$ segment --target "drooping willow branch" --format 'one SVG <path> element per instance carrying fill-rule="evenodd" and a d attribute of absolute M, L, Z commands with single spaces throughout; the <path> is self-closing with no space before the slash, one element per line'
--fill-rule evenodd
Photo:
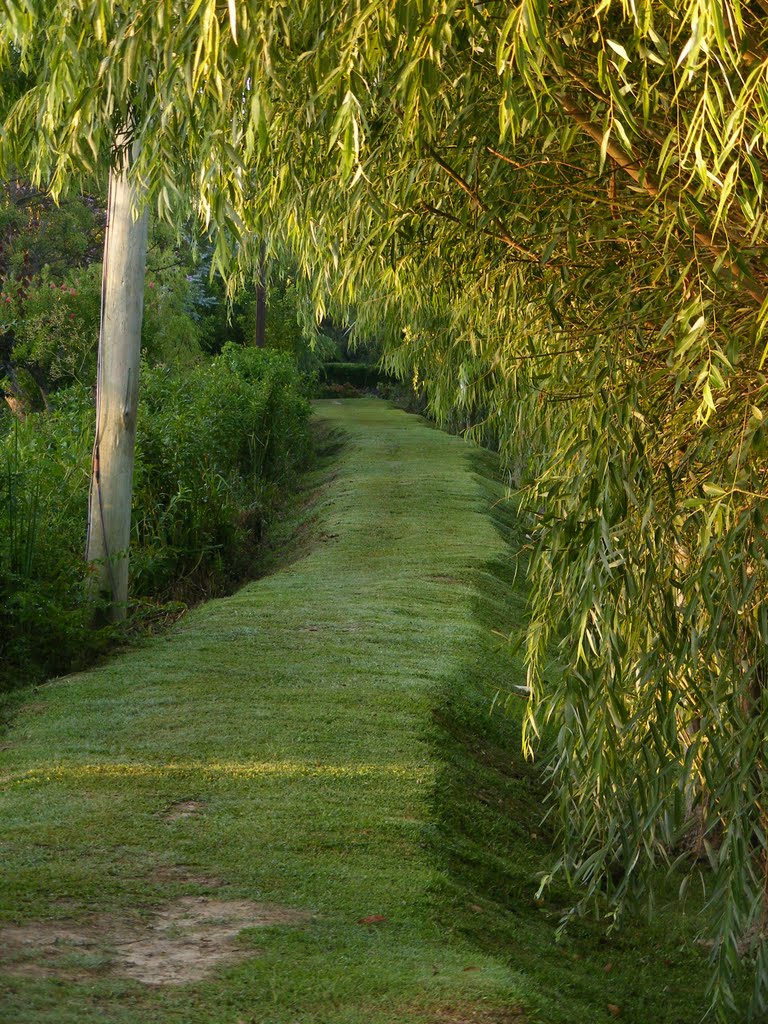
<path fill-rule="evenodd" d="M 427 146 L 427 151 L 438 165 L 469 197 L 475 207 L 481 212 L 490 217 L 498 232 L 497 238 L 519 253 L 532 263 L 540 264 L 540 256 L 523 246 L 513 238 L 499 216 L 494 213 L 476 190 L 431 146 Z"/>
<path fill-rule="evenodd" d="M 728 254 L 727 248 L 716 240 L 711 233 L 699 225 L 693 228 L 693 237 L 721 262 L 721 266 L 730 274 L 735 284 L 761 306 L 768 297 L 768 291 L 750 275 L 746 274 Z M 668 204 L 669 200 L 650 174 L 634 156 L 629 154 L 613 141 L 609 139 L 605 147 L 605 151 L 612 161 L 652 198 Z M 560 108 L 578 124 L 583 131 L 600 147 L 604 145 L 604 133 L 594 124 L 572 96 L 566 93 L 560 97 Z"/>

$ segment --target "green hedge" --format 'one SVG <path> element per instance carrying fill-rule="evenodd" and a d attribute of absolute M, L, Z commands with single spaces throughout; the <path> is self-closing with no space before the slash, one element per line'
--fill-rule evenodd
<path fill-rule="evenodd" d="M 388 382 L 392 379 L 375 364 L 347 362 L 330 362 L 322 364 L 320 371 L 320 387 L 336 384 L 343 385 L 347 384 L 359 389 L 375 389 L 382 383 Z"/>

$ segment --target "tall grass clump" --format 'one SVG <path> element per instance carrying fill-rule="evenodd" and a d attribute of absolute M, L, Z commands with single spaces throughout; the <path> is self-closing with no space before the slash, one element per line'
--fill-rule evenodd
<path fill-rule="evenodd" d="M 229 346 L 208 364 L 182 372 L 164 367 L 144 368 L 138 432 L 133 517 L 131 594 L 134 599 L 199 599 L 253 573 L 258 546 L 271 515 L 310 453 L 309 404 L 303 393 L 302 380 L 291 357 L 280 353 L 242 350 Z M 87 568 L 83 558 L 94 416 L 92 393 L 76 385 L 54 395 L 48 412 L 29 415 L 23 423 L 7 415 L 0 420 L 0 690 L 87 664 L 111 636 L 91 629 L 95 609 L 86 595 Z"/>

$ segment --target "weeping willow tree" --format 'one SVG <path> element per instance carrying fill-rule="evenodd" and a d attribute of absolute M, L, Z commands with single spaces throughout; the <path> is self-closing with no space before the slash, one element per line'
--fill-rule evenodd
<path fill-rule="evenodd" d="M 562 828 L 562 869 L 589 899 L 606 896 L 615 919 L 652 888 L 655 869 L 677 859 L 688 878 L 705 857 L 712 865 L 714 992 L 722 1019 L 744 1019 L 734 991 L 742 970 L 753 970 L 752 1016 L 764 1018 L 768 983 L 766 781 L 768 610 L 766 606 L 766 293 L 764 177 L 768 47 L 761 6 L 732 3 L 531 3 L 392 7 L 339 20 L 305 60 L 315 126 L 329 125 L 315 134 L 275 114 L 292 188 L 271 184 L 308 266 L 330 251 L 318 295 L 352 303 L 367 328 L 390 324 L 386 356 L 391 367 L 420 382 L 437 416 L 464 415 L 478 436 L 494 436 L 511 465 L 524 466 L 523 501 L 534 527 L 533 588 L 527 646 L 531 693 L 524 742 L 530 752 L 545 732 L 554 740 L 550 771 Z M 322 98 L 336 89 L 333 119 Z M 333 170 L 322 159 L 328 150 L 339 158 Z"/>
<path fill-rule="evenodd" d="M 768 36 L 765 0 L 519 0 L 515 2 L 285 0 L 281 3 L 74 0 L 66 5 L 6 1 L 0 36 L 0 68 L 19 62 L 28 79 L 5 112 L 0 152 L 56 189 L 97 166 L 129 109 L 142 150 L 132 172 L 163 216 L 193 207 L 217 235 L 217 265 L 237 283 L 237 257 L 269 222 L 270 245 L 289 245 L 312 284 L 317 311 L 355 309 L 358 327 L 384 335 L 388 365 L 423 388 L 437 417 L 460 416 L 478 437 L 492 436 L 521 475 L 521 498 L 533 532 L 531 616 L 526 638 L 531 692 L 524 736 L 526 750 L 551 749 L 550 772 L 562 829 L 561 865 L 587 900 L 606 900 L 615 918 L 651 888 L 657 866 L 678 858 L 690 878 L 704 856 L 712 865 L 714 995 L 722 1020 L 737 1020 L 736 981 L 746 967 L 755 977 L 750 1013 L 759 1020 L 768 1002 L 767 676 L 766 379 L 768 300 L 765 236 L 768 104 Z"/>

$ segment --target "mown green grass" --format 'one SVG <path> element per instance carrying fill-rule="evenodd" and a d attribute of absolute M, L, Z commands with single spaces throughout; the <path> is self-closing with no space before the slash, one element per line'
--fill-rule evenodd
<path fill-rule="evenodd" d="M 212 890 L 159 871 L 176 865 L 221 879 L 216 896 L 278 902 L 313 914 L 308 924 L 243 933 L 259 955 L 188 986 L 150 987 L 117 978 L 98 965 L 75 980 L 1 976 L 0 1020 L 21 1024 L 182 1024 L 411 1024 L 464 1019 L 448 1011 L 522 1007 L 530 1024 L 577 1024 L 612 1019 L 606 1005 L 617 1004 L 628 1023 L 693 1024 L 705 1009 L 705 958 L 692 941 L 696 924 L 672 904 L 649 926 L 607 939 L 599 923 L 580 926 L 564 943 L 554 937 L 564 895 L 536 904 L 537 877 L 551 858 L 551 836 L 540 826 L 543 792 L 537 769 L 521 762 L 516 718 L 488 715 L 494 687 L 520 678 L 520 666 L 491 630 L 520 622 L 525 598 L 513 564 L 514 522 L 493 504 L 501 497 L 490 457 L 376 400 L 317 403 L 321 420 L 345 439 L 313 508 L 312 543 L 305 556 L 238 592 L 194 610 L 166 635 L 145 641 L 96 670 L 41 686 L 19 712 L 0 758 L 0 920 L 83 919 L 95 911 L 137 917 L 176 897 Z M 168 823 L 162 814 L 172 803 L 193 800 L 203 804 L 201 814 Z M 380 925 L 359 924 L 368 915 L 384 915 Z"/>

